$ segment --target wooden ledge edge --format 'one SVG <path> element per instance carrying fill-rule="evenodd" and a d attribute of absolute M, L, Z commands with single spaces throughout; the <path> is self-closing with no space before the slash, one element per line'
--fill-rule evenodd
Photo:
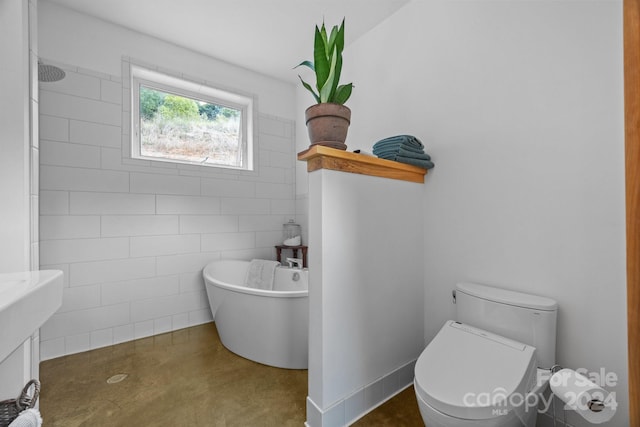
<path fill-rule="evenodd" d="M 344 151 L 324 146 L 315 145 L 297 155 L 298 160 L 307 161 L 307 171 L 310 172 L 320 169 L 325 169 L 380 177 L 407 181 L 419 183 L 424 183 L 424 177 L 427 173 L 427 170 L 416 166 L 379 158 L 367 155 Z"/>

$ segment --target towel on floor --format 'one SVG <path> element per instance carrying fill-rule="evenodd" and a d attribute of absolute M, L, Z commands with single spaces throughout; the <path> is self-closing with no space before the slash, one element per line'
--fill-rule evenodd
<path fill-rule="evenodd" d="M 280 263 L 276 261 L 258 259 L 254 259 L 250 261 L 245 280 L 246 287 L 268 290 L 273 290 L 273 285 L 275 273 L 275 269 Z"/>
<path fill-rule="evenodd" d="M 40 427 L 42 424 L 42 419 L 40 414 L 37 409 L 27 409 L 19 413 L 17 418 L 12 421 L 9 425 L 9 427 Z"/>

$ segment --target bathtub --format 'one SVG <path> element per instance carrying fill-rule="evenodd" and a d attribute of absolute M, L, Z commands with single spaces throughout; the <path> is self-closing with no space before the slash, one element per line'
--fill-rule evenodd
<path fill-rule="evenodd" d="M 274 291 L 251 288 L 243 286 L 250 261 L 232 260 L 222 260 L 209 263 L 203 270 L 203 276 L 211 309 L 222 344 L 231 351 L 245 358 L 267 365 L 291 369 L 308 369 L 308 270 L 277 267 L 275 272 Z"/>

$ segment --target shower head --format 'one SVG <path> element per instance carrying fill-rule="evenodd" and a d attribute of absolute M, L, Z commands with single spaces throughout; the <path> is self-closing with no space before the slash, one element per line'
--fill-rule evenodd
<path fill-rule="evenodd" d="M 38 80 L 41 82 L 54 82 L 62 80 L 66 76 L 65 72 L 61 69 L 52 65 L 49 65 L 38 62 Z"/>

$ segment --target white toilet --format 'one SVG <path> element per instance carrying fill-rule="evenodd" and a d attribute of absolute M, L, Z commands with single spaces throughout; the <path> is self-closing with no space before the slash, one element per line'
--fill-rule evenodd
<path fill-rule="evenodd" d="M 550 369 L 555 362 L 557 303 L 551 299 L 477 284 L 461 283 L 456 286 L 455 299 L 458 321 L 447 321 L 416 361 L 414 386 L 421 414 L 427 427 L 502 427 L 535 426 L 539 398 L 546 388 L 550 377 Z"/>

